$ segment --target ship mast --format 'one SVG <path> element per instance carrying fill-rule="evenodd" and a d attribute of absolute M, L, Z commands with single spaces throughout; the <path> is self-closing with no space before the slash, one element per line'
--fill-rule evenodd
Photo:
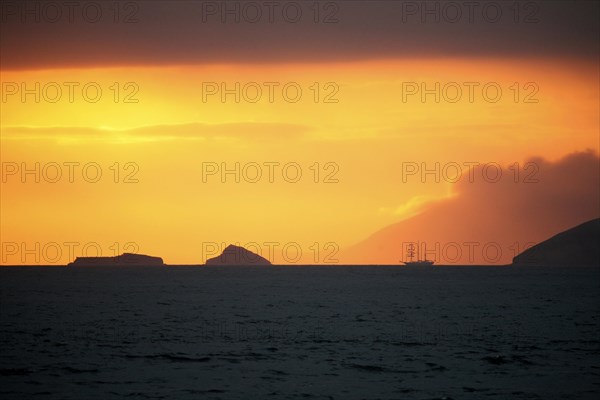
<path fill-rule="evenodd" d="M 414 258 L 415 254 L 415 247 L 413 243 L 411 243 L 413 242 L 409 243 L 407 250 L 407 257 L 408 257 L 410 262 L 412 262 Z"/>

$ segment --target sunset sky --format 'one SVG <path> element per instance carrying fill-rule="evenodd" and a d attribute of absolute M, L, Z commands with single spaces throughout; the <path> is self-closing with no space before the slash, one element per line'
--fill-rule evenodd
<path fill-rule="evenodd" d="M 439 264 L 504 264 L 525 247 L 599 215 L 598 168 L 599 136 L 598 3 L 589 1 L 483 2 L 472 11 L 462 6 L 460 18 L 442 2 L 427 2 L 433 14 L 422 13 L 420 2 L 361 1 L 283 2 L 270 13 L 265 3 L 180 1 L 103 2 L 100 13 L 80 2 L 72 11 L 49 9 L 41 2 L 9 2 L 2 2 L 0 35 L 0 154 L 2 165 L 0 204 L 1 264 L 66 264 L 77 256 L 131 252 L 161 256 L 168 264 L 198 264 L 219 254 L 215 249 L 236 242 L 276 263 L 400 263 L 406 241 L 425 242 Z M 430 249 L 469 241 L 502 249 L 501 257 L 453 258 Z M 433 171 L 438 164 L 441 177 L 421 174 L 423 167 Z M 238 164 L 240 174 L 222 174 L 222 169 L 234 170 Z M 501 4 L 499 11 L 487 3 Z"/>

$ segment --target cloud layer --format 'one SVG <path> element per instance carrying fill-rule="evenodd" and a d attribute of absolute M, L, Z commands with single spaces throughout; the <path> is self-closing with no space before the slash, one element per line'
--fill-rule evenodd
<path fill-rule="evenodd" d="M 590 1 L 469 2 L 417 1 L 374 1 L 288 2 L 205 1 L 157 1 L 119 2 L 100 2 L 99 10 L 87 3 L 53 2 L 54 8 L 38 1 L 3 1 L 1 10 L 0 44 L 2 48 L 1 69 L 30 69 L 78 66 L 170 65 L 209 63 L 318 62 L 418 57 L 572 57 L 596 60 L 598 55 L 597 39 L 599 32 L 598 14 L 599 3 Z M 69 8 L 64 4 L 78 4 Z"/>
<path fill-rule="evenodd" d="M 431 204 L 420 215 L 384 228 L 364 241 L 347 250 L 344 259 L 348 263 L 396 264 L 405 257 L 407 242 L 419 242 L 422 248 L 427 247 L 427 257 L 441 264 L 509 264 L 516 253 L 561 231 L 599 216 L 600 192 L 598 185 L 600 174 L 598 167 L 600 160 L 595 152 L 590 151 L 571 154 L 555 162 L 550 162 L 540 158 L 534 158 L 520 165 L 518 175 L 508 166 L 502 167 L 502 176 L 496 183 L 496 168 L 475 167 L 472 177 L 465 174 L 456 185 L 454 198 Z"/>

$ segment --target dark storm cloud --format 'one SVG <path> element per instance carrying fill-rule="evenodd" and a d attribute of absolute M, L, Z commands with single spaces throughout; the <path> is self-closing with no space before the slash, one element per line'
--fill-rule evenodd
<path fill-rule="evenodd" d="M 74 66 L 156 65 L 231 62 L 235 63 L 340 61 L 423 56 L 575 57 L 596 60 L 598 56 L 599 6 L 597 1 L 341 1 L 124 1 L 120 2 L 58 1 L 8 1 L 1 2 L 0 64 L 3 69 L 20 69 Z"/>

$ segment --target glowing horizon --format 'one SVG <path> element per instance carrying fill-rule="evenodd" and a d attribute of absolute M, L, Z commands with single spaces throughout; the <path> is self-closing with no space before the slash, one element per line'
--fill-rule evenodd
<path fill-rule="evenodd" d="M 594 183 L 591 171 L 570 171 L 586 178 L 564 195 L 576 206 L 546 211 L 553 215 L 515 218 L 537 194 L 570 183 L 555 168 L 588 164 L 600 152 L 598 111 L 599 91 L 597 44 L 591 34 L 598 25 L 591 17 L 598 6 L 577 3 L 568 6 L 576 24 L 561 19 L 565 9 L 556 3 L 544 4 L 536 13 L 506 8 L 499 22 L 475 13 L 475 21 L 451 21 L 443 14 L 435 24 L 403 4 L 350 2 L 305 9 L 301 21 L 290 22 L 287 14 L 276 21 L 224 21 L 210 9 L 190 1 L 171 8 L 163 1 L 104 9 L 103 20 L 91 22 L 86 14 L 80 23 L 45 21 L 32 23 L 16 4 L 0 7 L 2 60 L 0 130 L 2 243 L 20 244 L 16 255 L 4 245 L 0 265 L 37 263 L 42 250 L 28 250 L 49 243 L 101 243 L 102 255 L 115 255 L 133 242 L 139 253 L 160 256 L 169 264 L 195 264 L 205 262 L 203 243 L 299 243 L 304 257 L 295 262 L 324 263 L 324 253 L 333 248 L 340 263 L 396 262 L 398 255 L 390 243 L 429 236 L 415 223 L 434 227 L 430 241 L 484 240 L 535 242 L 599 213 L 591 205 L 597 194 L 585 192 L 585 182 Z M 496 193 L 505 180 L 465 186 L 465 177 L 489 164 L 517 183 Z M 456 225 L 473 214 L 486 229 L 472 233 L 456 231 Z M 515 199 L 510 209 L 493 202 L 510 192 Z M 64 245 L 54 264 L 73 261 Z M 438 212 L 446 207 L 457 215 L 450 220 Z M 507 214 L 507 225 L 493 214 L 501 209 Z M 285 264 L 286 257 L 279 253 L 272 262 Z M 591 196 L 590 203 L 580 204 L 577 196 Z M 500 263 L 511 262 L 507 248 Z M 479 194 L 487 203 L 472 202 Z M 462 179 L 455 179 L 457 165 Z"/>
<path fill-rule="evenodd" d="M 23 82 L 29 90 L 39 81 L 42 101 L 44 82 L 96 82 L 103 90 L 103 97 L 95 104 L 81 98 L 68 102 L 66 91 L 57 103 L 35 102 L 35 94 L 26 95 L 24 104 L 19 94 L 11 95 L 3 105 L 2 130 L 2 159 L 5 164 L 19 160 L 33 166 L 36 162 L 92 162 L 99 163 L 106 179 L 97 183 L 84 181 L 51 183 L 22 184 L 17 174 L 4 176 L 2 237 L 5 242 L 99 242 L 106 253 L 111 243 L 139 243 L 139 252 L 161 256 L 170 264 L 203 263 L 199 243 L 300 243 L 304 253 L 313 244 L 335 243 L 339 250 L 360 241 L 381 228 L 426 211 L 428 204 L 453 196 L 452 183 L 402 183 L 400 161 L 439 162 L 494 162 L 504 166 L 541 155 L 553 161 L 575 151 L 597 149 L 593 108 L 597 95 L 589 65 L 568 71 L 560 64 L 540 75 L 537 64 L 520 65 L 519 61 L 438 59 L 430 66 L 419 60 L 304 65 L 220 66 L 83 69 L 3 72 L 3 82 Z M 202 183 L 202 167 L 214 162 L 234 169 L 236 163 L 258 163 L 266 174 L 268 162 L 299 163 L 306 178 L 294 184 L 278 176 L 274 182 L 230 182 L 222 183 L 218 173 Z M 425 99 L 402 92 L 410 82 L 425 82 L 428 90 L 454 81 L 463 87 L 463 97 L 455 104 L 429 93 Z M 495 103 L 486 101 L 477 89 L 472 103 L 467 96 L 467 87 L 459 82 L 496 83 L 503 91 L 503 98 Z M 76 204 L 60 204 L 72 195 L 97 198 L 93 207 L 103 217 L 90 219 L 83 230 L 76 225 L 84 211 Z M 288 102 L 278 90 L 270 100 L 263 82 L 294 83 L 303 89 L 303 97 L 296 103 Z M 230 91 L 240 81 L 240 103 L 230 92 L 223 103 L 219 93 L 202 98 L 205 82 L 225 83 Z M 135 83 L 137 103 L 115 103 L 112 82 L 118 82 L 123 97 L 123 85 Z M 514 102 L 513 82 L 520 82 L 521 98 L 527 94 L 522 87 L 528 82 L 536 83 L 535 103 Z M 243 84 L 254 81 L 265 90 L 259 102 L 244 101 Z M 55 196 L 57 186 L 64 195 L 58 200 L 44 199 L 41 204 L 31 199 L 29 217 L 16 202 L 29 196 Z M 116 162 L 123 180 L 129 174 L 140 182 L 113 184 Z M 62 219 L 51 223 L 44 214 L 49 203 Z M 104 223 L 123 221 L 124 232 L 116 234 Z M 323 87 L 330 82 L 337 86 L 328 88 L 334 102 L 324 103 Z M 12 218 L 6 213 L 7 204 L 21 210 Z M 166 232 L 176 232 L 175 238 L 186 238 L 165 243 Z M 319 102 L 315 102 L 314 81 L 320 84 Z M 178 210 L 168 208 L 169 199 L 179 202 Z M 220 197 L 208 200 L 202 193 L 218 193 Z M 377 173 L 388 166 L 390 174 Z M 321 170 L 315 185 L 315 168 Z M 333 182 L 322 182 L 329 173 Z M 581 70 L 588 72 L 586 80 L 580 75 Z M 36 221 L 45 221 L 45 226 L 36 226 Z M 243 203 L 233 200 L 243 195 Z M 524 136 L 520 126 L 529 129 Z M 120 205 L 121 198 L 131 205 Z M 69 211 L 79 213 L 70 218 Z"/>

